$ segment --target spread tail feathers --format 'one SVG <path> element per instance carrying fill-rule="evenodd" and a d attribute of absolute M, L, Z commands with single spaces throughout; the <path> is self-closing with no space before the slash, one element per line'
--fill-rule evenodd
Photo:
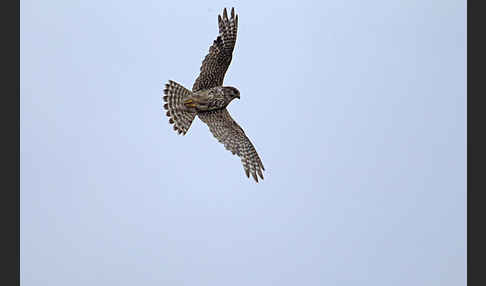
<path fill-rule="evenodd" d="M 163 108 L 167 110 L 166 114 L 169 118 L 169 123 L 174 125 L 174 130 L 181 134 L 185 135 L 189 129 L 196 115 L 196 113 L 188 110 L 184 105 L 184 100 L 193 93 L 181 85 L 173 81 L 169 80 L 169 82 L 165 84 L 164 94 L 163 99 L 165 103 Z"/>

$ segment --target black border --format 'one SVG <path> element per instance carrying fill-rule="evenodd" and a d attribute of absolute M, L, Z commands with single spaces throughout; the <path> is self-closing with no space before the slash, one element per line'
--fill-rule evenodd
<path fill-rule="evenodd" d="M 1 27 L 3 31 L 2 36 L 3 59 L 4 59 L 2 82 L 7 89 L 2 91 L 1 97 L 3 105 L 2 118 L 1 122 L 3 126 L 2 135 L 2 142 L 9 146 L 3 146 L 4 161 L 2 177 L 6 183 L 2 190 L 2 225 L 4 228 L 1 233 L 3 248 L 3 270 L 2 274 L 8 274 L 3 276 L 1 280 L 1 284 L 6 285 L 20 285 L 20 0 L 16 5 L 15 2 L 6 2 L 3 11 Z"/>

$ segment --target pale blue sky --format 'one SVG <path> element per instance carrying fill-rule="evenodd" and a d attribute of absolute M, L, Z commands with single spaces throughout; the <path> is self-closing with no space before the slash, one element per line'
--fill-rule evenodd
<path fill-rule="evenodd" d="M 22 1 L 21 2 L 21 88 L 21 285 L 388 285 L 465 285 L 466 255 L 466 5 L 465 1 L 356 1 Z M 239 88 L 242 98 L 231 103 L 228 109 L 253 142 L 265 166 L 265 180 L 257 185 L 245 176 L 239 159 L 224 149 L 197 118 L 186 136 L 176 136 L 162 110 L 161 96 L 164 83 L 171 78 L 191 89 L 202 61 L 217 33 L 217 14 L 233 5 L 239 15 L 239 33 L 232 63 L 224 82 Z"/>

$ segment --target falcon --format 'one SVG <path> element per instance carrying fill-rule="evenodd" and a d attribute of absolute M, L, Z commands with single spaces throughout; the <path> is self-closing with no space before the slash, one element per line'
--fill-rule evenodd
<path fill-rule="evenodd" d="M 252 176 L 257 183 L 259 177 L 263 179 L 264 166 L 255 148 L 243 130 L 228 112 L 227 107 L 232 100 L 236 98 L 240 99 L 240 93 L 237 88 L 230 86 L 223 86 L 224 76 L 231 62 L 234 48 L 236 42 L 238 25 L 238 15 L 231 8 L 231 14 L 229 18 L 225 7 L 222 14 L 218 16 L 219 35 L 210 47 L 209 52 L 204 59 L 201 66 L 199 75 L 194 83 L 191 91 L 174 81 L 170 80 L 165 84 L 163 100 L 166 114 L 169 118 L 169 123 L 173 125 L 173 129 L 180 134 L 185 135 L 189 129 L 196 115 L 208 126 L 210 131 L 217 140 L 224 145 L 227 150 L 240 157 L 246 176 Z"/>

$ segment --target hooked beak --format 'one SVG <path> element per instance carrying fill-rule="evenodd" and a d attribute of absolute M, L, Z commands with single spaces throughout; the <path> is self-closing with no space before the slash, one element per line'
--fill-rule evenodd
<path fill-rule="evenodd" d="M 240 99 L 240 95 L 236 95 L 236 98 Z"/>

